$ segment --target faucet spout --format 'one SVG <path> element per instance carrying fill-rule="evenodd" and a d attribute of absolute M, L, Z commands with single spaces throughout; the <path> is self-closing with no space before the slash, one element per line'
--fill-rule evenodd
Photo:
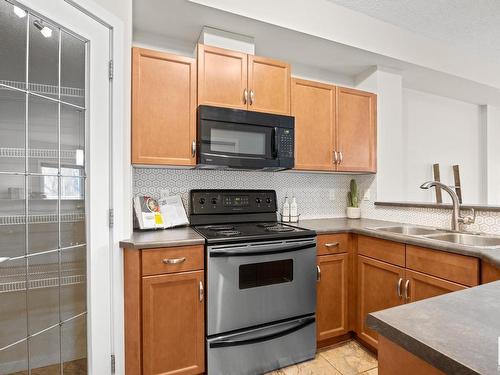
<path fill-rule="evenodd" d="M 455 231 L 459 230 L 460 208 L 460 202 L 458 196 L 455 191 L 455 190 L 446 185 L 441 182 L 437 181 L 427 181 L 420 186 L 421 189 L 428 189 L 432 187 L 439 187 L 445 191 L 449 194 L 452 201 L 453 207 L 451 225 L 451 229 Z"/>

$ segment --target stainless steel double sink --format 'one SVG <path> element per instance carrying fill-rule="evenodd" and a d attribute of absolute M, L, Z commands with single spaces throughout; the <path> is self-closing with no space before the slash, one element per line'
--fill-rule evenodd
<path fill-rule="evenodd" d="M 381 227 L 371 228 L 371 229 L 384 232 L 392 233 L 431 239 L 439 241 L 481 248 L 500 248 L 500 237 L 474 233 L 457 232 L 441 229 L 409 225 L 398 225 L 400 226 Z"/>

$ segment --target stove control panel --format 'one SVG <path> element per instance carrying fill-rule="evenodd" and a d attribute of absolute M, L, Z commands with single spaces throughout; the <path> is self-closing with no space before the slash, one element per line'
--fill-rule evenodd
<path fill-rule="evenodd" d="M 191 214 L 214 214 L 237 213 L 256 213 L 269 212 L 274 213 L 277 211 L 276 192 L 273 190 L 192 190 L 190 193 L 190 208 Z"/>

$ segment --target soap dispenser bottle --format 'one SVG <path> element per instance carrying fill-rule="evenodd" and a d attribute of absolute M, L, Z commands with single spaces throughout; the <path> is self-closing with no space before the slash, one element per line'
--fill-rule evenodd
<path fill-rule="evenodd" d="M 295 223 L 298 222 L 298 216 L 299 218 L 298 211 L 298 207 L 297 202 L 295 197 L 293 197 L 291 202 L 290 205 L 290 221 Z"/>
<path fill-rule="evenodd" d="M 285 222 L 289 222 L 290 220 L 290 205 L 289 198 L 285 196 L 285 200 L 283 204 L 282 213 L 282 221 Z"/>

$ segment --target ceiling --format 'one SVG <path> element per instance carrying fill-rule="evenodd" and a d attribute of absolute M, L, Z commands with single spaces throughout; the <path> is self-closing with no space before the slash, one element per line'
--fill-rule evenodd
<path fill-rule="evenodd" d="M 209 26 L 254 37 L 256 54 L 290 62 L 292 66 L 292 74 L 301 77 L 351 86 L 358 77 L 376 66 L 401 74 L 403 78 L 403 86 L 469 102 L 481 104 L 488 103 L 500 106 L 500 90 L 434 70 L 428 69 L 399 60 L 300 32 L 213 8 L 196 4 L 185 0 L 133 0 L 133 10 L 134 44 L 149 48 L 156 48 L 186 55 L 193 55 L 197 41 L 203 26 Z M 361 0 L 351 0 L 355 3 Z M 397 0 L 403 2 L 408 0 Z"/>
<path fill-rule="evenodd" d="M 500 0 L 494 0 L 364 0 L 327 0 L 339 5 L 422 35 L 449 43 L 456 47 L 468 50 L 500 60 Z"/>

